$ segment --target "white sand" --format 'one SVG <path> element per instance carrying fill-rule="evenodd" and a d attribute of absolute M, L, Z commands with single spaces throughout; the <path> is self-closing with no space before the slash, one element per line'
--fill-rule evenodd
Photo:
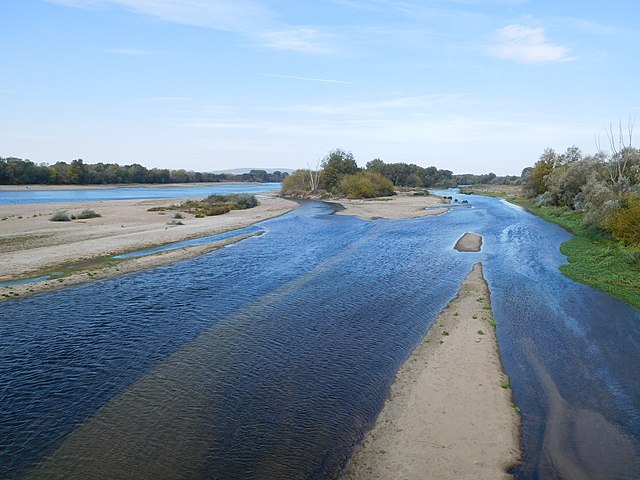
<path fill-rule="evenodd" d="M 339 199 L 339 204 L 343 206 L 344 210 L 337 211 L 336 214 L 343 215 L 352 215 L 366 220 L 385 219 L 395 220 L 411 218 L 416 218 L 445 213 L 450 207 L 449 203 L 439 197 L 433 196 L 416 196 L 409 193 L 400 193 L 394 196 L 371 199 L 360 199 L 356 200 L 344 199 Z"/>

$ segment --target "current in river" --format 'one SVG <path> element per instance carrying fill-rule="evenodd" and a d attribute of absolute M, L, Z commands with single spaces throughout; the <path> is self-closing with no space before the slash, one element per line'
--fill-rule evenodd
<path fill-rule="evenodd" d="M 404 221 L 368 221 L 333 214 L 333 206 L 319 202 L 305 202 L 290 214 L 255 225 L 265 234 L 200 257 L 159 268 L 0 304 L 0 478 L 73 478 L 336 479 L 382 407 L 395 373 L 455 293 L 474 263 L 483 261 L 504 366 L 522 414 L 524 465 L 514 472 L 520 479 L 589 478 L 631 479 L 640 477 L 640 311 L 601 292 L 563 277 L 557 266 L 567 261 L 558 248 L 571 235 L 500 199 L 452 195 L 469 201 L 468 208 L 457 208 L 445 214 Z M 457 239 L 467 231 L 484 236 L 483 252 L 462 254 L 452 249 Z"/>

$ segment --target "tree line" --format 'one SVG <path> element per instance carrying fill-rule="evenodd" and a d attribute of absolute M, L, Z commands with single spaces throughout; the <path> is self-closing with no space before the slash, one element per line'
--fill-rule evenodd
<path fill-rule="evenodd" d="M 283 182 L 283 194 L 303 196 L 314 194 L 325 194 L 342 195 L 355 198 L 365 198 L 393 194 L 396 187 L 423 188 L 447 188 L 472 184 L 519 184 L 520 176 L 499 177 L 493 173 L 480 175 L 470 174 L 454 175 L 452 171 L 431 166 L 427 167 L 400 162 L 396 163 L 386 163 L 378 158 L 369 161 L 364 169 L 359 167 L 352 153 L 337 149 L 328 153 L 314 169 L 309 168 L 296 171 Z"/>
<path fill-rule="evenodd" d="M 232 181 L 237 182 L 281 182 L 288 176 L 287 172 L 276 171 L 269 173 L 264 170 L 252 170 L 248 173 L 241 174 L 196 172 L 183 169 L 170 169 L 148 168 L 136 163 L 129 165 L 120 165 L 116 163 L 107 163 L 85 164 L 81 158 L 68 163 L 61 161 L 51 165 L 44 163 L 37 164 L 31 161 L 13 157 L 4 158 L 0 157 L 0 185 L 15 185 L 38 184 L 50 185 L 111 184 L 130 184 L 134 183 L 145 184 L 220 182 Z"/>

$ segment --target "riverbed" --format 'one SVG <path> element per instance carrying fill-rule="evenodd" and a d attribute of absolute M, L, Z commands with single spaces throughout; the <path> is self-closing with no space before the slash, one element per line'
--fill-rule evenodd
<path fill-rule="evenodd" d="M 353 217 L 333 215 L 333 206 L 311 201 L 287 215 L 257 224 L 264 234 L 197 258 L 147 271 L 0 304 L 0 416 L 0 478 L 47 477 L 76 474 L 80 478 L 107 470 L 115 478 L 336 478 L 381 409 L 393 376 L 455 293 L 474 262 L 483 261 L 504 366 L 522 415 L 524 465 L 516 472 L 517 478 L 638 478 L 640 466 L 640 312 L 607 295 L 563 277 L 557 267 L 566 260 L 557 248 L 570 234 L 498 199 L 463 195 L 471 208 L 457 208 L 441 215 L 402 221 L 364 221 Z M 483 236 L 482 253 L 459 253 L 452 248 L 465 231 Z"/>

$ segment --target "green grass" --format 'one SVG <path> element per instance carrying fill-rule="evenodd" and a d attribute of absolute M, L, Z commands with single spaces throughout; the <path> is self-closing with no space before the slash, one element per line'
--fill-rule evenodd
<path fill-rule="evenodd" d="M 597 230 L 583 227 L 583 214 L 557 207 L 537 207 L 530 200 L 520 198 L 509 200 L 524 207 L 531 212 L 548 221 L 558 224 L 576 236 L 560 245 L 560 251 L 566 256 L 569 263 L 560 266 L 561 273 L 576 281 L 592 286 L 628 303 L 636 308 L 640 309 L 640 268 L 639 255 L 637 249 L 630 248 L 613 239 L 607 233 Z"/>

